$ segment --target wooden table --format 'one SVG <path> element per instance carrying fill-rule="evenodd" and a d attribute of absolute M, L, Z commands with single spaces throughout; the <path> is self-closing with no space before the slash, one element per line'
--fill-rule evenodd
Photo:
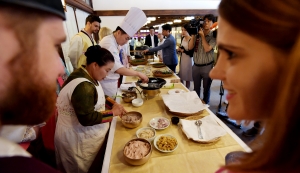
<path fill-rule="evenodd" d="M 131 139 L 136 137 L 135 134 L 139 128 L 149 126 L 150 119 L 154 117 L 161 116 L 171 119 L 173 115 L 166 111 L 163 101 L 160 95 L 167 93 L 168 89 L 161 89 L 161 94 L 149 100 L 144 100 L 144 104 L 140 107 L 134 107 L 129 103 L 125 103 L 121 100 L 117 100 L 125 107 L 126 111 L 137 111 L 143 114 L 143 121 L 141 125 L 134 129 L 128 129 L 123 126 L 119 117 L 115 117 L 112 121 L 104 160 L 102 169 L 102 173 L 112 172 L 110 173 L 121 172 L 140 173 L 151 172 L 164 173 L 168 172 L 176 173 L 191 172 L 212 173 L 216 171 L 220 166 L 225 164 L 225 158 L 226 154 L 232 151 L 251 151 L 251 149 L 242 141 L 218 118 L 208 109 L 207 110 L 214 118 L 228 133 L 218 141 L 210 144 L 201 144 L 190 140 L 185 136 L 180 128 L 176 125 L 170 125 L 167 129 L 163 130 L 157 131 L 157 135 L 162 134 L 170 134 L 176 137 L 178 141 L 178 148 L 172 153 L 162 153 L 155 149 L 153 145 L 153 149 L 151 157 L 145 165 L 137 166 L 131 166 L 124 160 L 123 153 L 124 145 Z M 188 91 L 186 87 L 180 83 L 176 83 L 174 87 Z M 124 78 L 124 81 L 128 82 L 128 78 Z"/>

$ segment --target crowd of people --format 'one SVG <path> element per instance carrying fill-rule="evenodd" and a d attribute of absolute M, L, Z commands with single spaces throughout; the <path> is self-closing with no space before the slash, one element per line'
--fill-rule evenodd
<path fill-rule="evenodd" d="M 66 17 L 60 0 L 45 1 L 31 0 L 27 2 L 16 0 L 0 0 L 0 58 L 0 127 L 21 125 L 23 129 L 36 133 L 41 125 L 50 118 L 56 106 L 58 111 L 55 135 L 55 146 L 57 169 L 63 172 L 88 172 L 99 150 L 103 146 L 110 122 L 114 116 L 123 116 L 126 112 L 123 106 L 115 102 L 113 98 L 116 94 L 120 75 L 140 77 L 144 83 L 149 80 L 145 74 L 128 69 L 125 62 L 132 46 L 128 41 L 146 22 L 146 16 L 140 8 L 132 7 L 117 28 L 112 32 L 108 28 L 100 30 L 101 22 L 99 16 L 89 15 L 86 20 L 85 27 L 71 39 L 69 55 L 74 70 L 64 82 L 57 96 L 56 91 L 56 79 L 65 73 L 57 48 L 66 38 L 63 23 Z M 264 133 L 258 137 L 260 145 L 252 146 L 253 151 L 249 153 L 244 152 L 234 155 L 233 160 L 220 168 L 217 173 L 258 172 L 300 172 L 299 129 L 300 118 L 297 110 L 300 106 L 299 68 L 300 64 L 300 26 L 299 22 L 300 18 L 300 2 L 296 0 L 270 2 L 265 0 L 242 1 L 236 0 L 221 0 L 219 7 L 218 28 L 217 40 L 210 29 L 215 20 L 215 16 L 209 14 L 204 16 L 204 22 L 197 34 L 189 34 L 189 24 L 182 27 L 183 37 L 180 48 L 176 49 L 176 39 L 170 34 L 172 27 L 167 24 L 162 26 L 162 30 L 156 38 L 151 31 L 146 43 L 152 46 L 143 52 L 158 52 L 162 61 L 175 72 L 178 62 L 177 51 L 181 52 L 180 75 L 186 82 L 194 81 L 194 89 L 200 97 L 201 80 L 204 86 L 203 100 L 209 104 L 211 79 L 222 80 L 224 88 L 228 91 L 226 98 L 230 105 L 227 112 L 231 119 L 258 121 L 264 128 Z M 36 159 L 14 142 L 0 135 L 0 172 L 58 172 L 58 171 Z M 214 67 L 213 50 L 216 45 L 219 51 L 218 61 Z M 100 31 L 100 39 L 99 46 L 91 35 Z"/>

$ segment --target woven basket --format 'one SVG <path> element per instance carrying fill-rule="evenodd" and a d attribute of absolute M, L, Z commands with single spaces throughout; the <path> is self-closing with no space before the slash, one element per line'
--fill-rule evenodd
<path fill-rule="evenodd" d="M 134 66 L 139 65 L 146 65 L 148 63 L 146 59 L 145 61 L 137 61 L 139 62 L 134 61 L 130 61 L 129 63 Z"/>
<path fill-rule="evenodd" d="M 166 65 L 162 63 L 157 63 L 159 64 L 152 64 L 152 67 L 157 68 L 167 67 L 166 66 Z"/>
<path fill-rule="evenodd" d="M 169 77 L 173 75 L 173 73 L 167 74 L 154 73 L 157 71 L 153 71 L 153 76 L 158 77 L 163 77 L 161 78 L 165 77 Z"/>

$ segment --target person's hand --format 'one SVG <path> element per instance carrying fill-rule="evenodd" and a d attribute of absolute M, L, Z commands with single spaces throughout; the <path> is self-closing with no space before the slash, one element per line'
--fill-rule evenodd
<path fill-rule="evenodd" d="M 141 78 L 143 84 L 144 83 L 148 83 L 149 79 L 145 74 L 138 72 L 138 77 Z"/>
<path fill-rule="evenodd" d="M 184 50 L 180 48 L 178 48 L 177 51 L 183 53 Z"/>
<path fill-rule="evenodd" d="M 198 34 L 202 37 L 204 37 L 204 33 L 202 28 L 200 28 Z"/>
<path fill-rule="evenodd" d="M 121 117 L 127 112 L 121 104 L 115 103 L 112 108 L 113 116 L 120 116 Z"/>

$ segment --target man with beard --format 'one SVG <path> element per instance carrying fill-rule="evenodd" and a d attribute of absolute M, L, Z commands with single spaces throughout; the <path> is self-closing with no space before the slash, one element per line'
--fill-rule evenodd
<path fill-rule="evenodd" d="M 0 46 L 0 128 L 4 125 L 33 125 L 41 123 L 47 120 L 52 114 L 55 108 L 56 96 L 56 80 L 59 75 L 63 73 L 63 67 L 60 60 L 57 48 L 66 38 L 63 27 L 62 21 L 65 20 L 65 14 L 60 0 L 49 0 L 45 1 L 35 0 L 29 0 L 25 1 L 19 0 L 0 0 L 0 37 L 1 39 Z M 21 148 L 20 146 L 0 137 L 0 172 L 56 172 L 54 169 L 32 158 L 30 154 Z"/>
<path fill-rule="evenodd" d="M 97 44 L 95 40 L 93 38 L 92 34 L 98 34 L 98 33 L 100 29 L 100 25 L 101 21 L 99 17 L 91 14 L 86 18 L 85 27 L 84 29 L 83 29 L 72 38 L 70 43 L 69 52 L 68 56 L 73 66 L 74 70 L 81 67 L 81 65 L 86 65 L 86 57 L 84 54 L 89 47 Z"/>

